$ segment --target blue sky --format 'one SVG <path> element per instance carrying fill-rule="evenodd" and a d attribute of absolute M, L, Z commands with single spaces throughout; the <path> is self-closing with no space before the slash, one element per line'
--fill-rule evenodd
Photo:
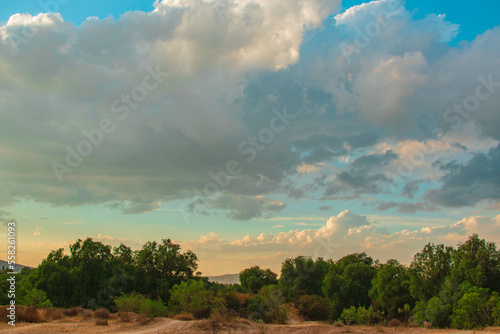
<path fill-rule="evenodd" d="M 106 1 L 91 0 L 87 1 L 55 0 L 26 0 L 24 1 L 1 1 L 0 6 L 0 20 L 4 22 L 12 15 L 18 13 L 28 13 L 35 15 L 44 12 L 46 8 L 57 8 L 65 20 L 79 25 L 89 17 L 95 16 L 101 19 L 111 16 L 118 18 L 124 13 L 130 11 L 149 11 L 154 8 L 152 2 L 140 0 Z M 406 6 L 409 10 L 414 11 L 417 17 L 422 17 L 428 14 L 446 14 L 449 21 L 461 24 L 461 32 L 458 39 L 473 40 L 476 35 L 494 27 L 498 24 L 498 12 L 500 8 L 498 1 L 492 0 L 484 0 L 473 4 L 469 1 L 460 0 L 456 1 L 446 0 L 441 1 L 425 0 L 406 0 Z M 358 0 L 347 0 L 342 2 L 342 8 L 346 9 L 367 2 Z"/>
<path fill-rule="evenodd" d="M 149 240 L 172 239 L 200 255 L 200 269 L 205 275 L 232 273 L 255 264 L 277 270 L 284 259 L 301 254 L 338 258 L 349 252 L 365 251 L 382 260 L 395 256 L 405 263 L 428 242 L 455 244 L 474 232 L 500 242 L 499 126 L 500 80 L 498 1 L 482 1 L 480 5 L 464 1 L 386 0 L 372 2 L 323 0 L 284 3 L 242 0 L 232 7 L 223 2 L 210 4 L 198 1 L 149 3 L 144 1 L 49 1 L 1 2 L 0 11 L 0 221 L 19 221 L 20 263 L 37 265 L 51 250 L 88 236 L 113 245 L 124 243 L 136 249 Z M 377 21 L 374 12 L 391 11 L 386 22 Z"/>

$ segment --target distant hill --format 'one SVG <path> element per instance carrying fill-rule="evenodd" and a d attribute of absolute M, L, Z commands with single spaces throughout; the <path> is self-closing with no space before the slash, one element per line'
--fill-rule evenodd
<path fill-rule="evenodd" d="M 6 270 L 10 271 L 8 267 L 8 262 L 3 260 L 0 260 L 0 270 Z M 17 272 L 20 272 L 22 268 L 26 267 L 28 267 L 20 264 L 16 264 L 15 267 Z"/>
<path fill-rule="evenodd" d="M 226 275 L 214 276 L 208 276 L 209 281 L 212 282 L 216 282 L 222 284 L 234 284 L 239 283 L 239 274 L 224 274 Z"/>

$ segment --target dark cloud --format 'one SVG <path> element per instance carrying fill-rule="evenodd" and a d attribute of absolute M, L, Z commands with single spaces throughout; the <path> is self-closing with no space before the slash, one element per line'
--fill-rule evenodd
<path fill-rule="evenodd" d="M 228 218 L 229 217 L 236 220 L 248 220 L 261 217 L 266 213 L 272 214 L 280 212 L 288 206 L 281 201 L 259 196 L 252 197 L 246 196 L 236 196 L 222 195 L 209 202 L 212 208 L 219 210 L 229 210 Z"/>
<path fill-rule="evenodd" d="M 480 153 L 474 154 L 473 158 L 463 164 L 457 162 L 441 165 L 441 169 L 448 173 L 441 179 L 442 185 L 439 189 L 428 190 L 425 195 L 425 199 L 430 202 L 447 207 L 453 207 L 472 206 L 483 200 L 492 200 L 496 201 L 500 200 L 500 144 L 496 148 L 492 148 L 487 154 Z"/>
<path fill-rule="evenodd" d="M 329 205 L 327 205 L 319 207 L 320 210 L 326 211 L 330 211 L 334 208 L 333 207 Z"/>
<path fill-rule="evenodd" d="M 439 210 L 434 206 L 424 202 L 418 202 L 414 203 L 408 202 L 397 202 L 391 201 L 387 202 L 378 203 L 376 210 L 383 211 L 388 210 L 393 208 L 397 208 L 397 212 L 405 214 L 413 214 L 418 211 L 428 211 L 426 212 L 435 211 Z"/>
<path fill-rule="evenodd" d="M 418 191 L 419 189 L 419 187 L 422 181 L 417 180 L 415 181 L 410 181 L 406 182 L 406 183 L 402 190 L 401 195 L 408 198 L 413 199 L 413 198 Z"/>

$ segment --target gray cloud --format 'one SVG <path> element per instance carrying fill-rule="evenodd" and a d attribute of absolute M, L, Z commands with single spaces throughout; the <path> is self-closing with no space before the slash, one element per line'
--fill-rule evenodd
<path fill-rule="evenodd" d="M 63 206 L 107 204 L 126 213 L 138 213 L 152 210 L 158 202 L 191 197 L 212 181 L 209 173 L 225 171 L 228 161 L 240 162 L 241 172 L 215 194 L 219 198 L 235 195 L 248 202 L 248 206 L 217 202 L 210 210 L 228 210 L 236 217 L 249 219 L 274 210 L 254 198 L 280 192 L 294 199 L 311 198 L 349 200 L 364 194 L 388 192 L 398 176 L 387 172 L 399 157 L 391 151 L 381 153 L 374 148 L 387 141 L 428 140 L 437 126 L 447 132 L 457 123 L 444 116 L 445 111 L 475 92 L 479 76 L 500 81 L 500 67 L 494 66 L 499 60 L 500 28 L 489 30 L 458 50 L 441 42 L 452 38 L 456 27 L 442 17 L 431 16 L 416 20 L 405 8 L 364 48 L 347 62 L 340 43 L 354 43 L 356 25 L 362 27 L 373 19 L 369 12 L 384 4 L 379 2 L 364 5 L 363 10 L 349 12 L 338 25 L 334 16 L 340 1 L 291 1 L 284 6 L 272 1 L 243 1 L 237 8 L 227 7 L 223 21 L 213 5 L 201 1 L 176 5 L 172 2 L 158 2 L 153 13 L 131 12 L 114 21 L 90 19 L 77 28 L 56 14 L 43 14 L 36 18 L 19 14 L 0 28 L 0 57 L 2 65 L 0 80 L 0 138 L 3 148 L 0 181 L 0 204 L 7 205 L 26 199 Z M 489 158 L 477 156 L 467 164 L 443 167 L 449 174 L 443 178 L 443 188 L 428 192 L 426 199 L 445 206 L 473 205 L 483 199 L 498 200 L 496 159 L 491 153 Z M 60 183 L 51 167 L 52 161 L 65 162 L 68 146 L 74 148 L 85 138 L 81 131 L 96 129 L 103 118 L 109 118 L 117 128 Z M 481 102 L 480 109 L 459 121 L 461 126 L 472 123 L 479 128 L 477 137 L 499 139 L 499 88 L 493 85 L 490 98 Z M 143 83 L 148 67 L 170 73 L 123 121 L 112 109 L 113 102 Z M 258 146 L 254 160 L 237 150 L 240 144 L 258 136 L 260 131 L 269 127 L 275 110 L 285 108 L 296 117 L 267 144 Z M 17 57 L 12 57 L 9 34 L 18 33 L 28 26 L 40 28 L 37 37 L 20 46 Z M 332 169 L 323 168 L 312 175 L 304 187 L 295 184 L 298 165 L 327 162 Z M 401 195 L 411 198 L 417 195 L 418 181 L 405 178 L 406 184 Z M 347 155 L 351 160 L 341 163 L 336 158 Z M 471 181 L 459 181 L 469 175 Z M 479 159 L 490 167 L 480 166 Z"/>
<path fill-rule="evenodd" d="M 456 162 L 443 165 L 440 168 L 448 173 L 441 179 L 442 185 L 439 189 L 428 190 L 424 197 L 429 201 L 447 207 L 453 207 L 472 206 L 483 200 L 492 200 L 496 201 L 500 200 L 500 145 L 491 149 L 487 154 L 479 153 L 475 154 L 472 159 L 463 164 Z"/>

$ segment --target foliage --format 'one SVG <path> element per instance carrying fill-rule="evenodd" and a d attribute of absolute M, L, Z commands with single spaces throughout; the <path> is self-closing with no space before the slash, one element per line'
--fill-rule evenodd
<path fill-rule="evenodd" d="M 329 301 L 324 297 L 313 295 L 303 295 L 297 300 L 296 306 L 302 316 L 303 316 L 308 320 L 316 321 L 317 320 L 322 320 L 324 321 L 330 319 L 332 315 L 332 308 Z"/>
<path fill-rule="evenodd" d="M 409 268 L 408 273 L 411 282 L 410 287 L 411 294 L 416 300 L 427 301 L 438 294 L 446 278 L 450 273 L 452 266 L 452 260 L 453 248 L 442 245 L 427 244 L 422 251 L 416 254 Z"/>
<path fill-rule="evenodd" d="M 285 323 L 287 316 L 286 312 L 282 305 L 285 301 L 285 298 L 279 286 L 275 285 L 271 285 L 262 288 L 258 295 L 247 300 L 247 305 L 246 309 L 250 320 L 256 321 L 260 320 L 266 323 L 277 323 L 281 324 Z"/>
<path fill-rule="evenodd" d="M 477 287 L 488 288 L 493 291 L 500 291 L 500 251 L 497 251 L 495 243 L 487 243 L 484 239 L 480 239 L 477 234 L 474 234 L 464 243 L 459 244 L 458 248 L 453 254 L 453 268 L 451 272 L 452 279 L 460 283 L 465 282 Z"/>
<path fill-rule="evenodd" d="M 345 309 L 351 306 L 359 306 L 368 307 L 371 303 L 369 296 L 369 292 L 371 288 L 373 279 L 376 274 L 376 269 L 373 265 L 373 260 L 364 253 L 355 253 L 342 258 L 330 266 L 330 270 L 323 281 L 322 290 L 331 302 L 333 306 L 333 318 L 337 319 Z"/>
<path fill-rule="evenodd" d="M 309 257 L 299 256 L 295 258 L 286 260 L 282 263 L 281 274 L 279 281 L 279 284 L 289 299 L 293 299 L 295 297 L 303 294 L 316 295 L 323 295 L 321 288 L 322 282 L 328 271 L 329 264 L 321 258 L 319 258 L 315 261 Z"/>
<path fill-rule="evenodd" d="M 172 310 L 177 313 L 188 313 L 193 314 L 194 317 L 199 318 L 207 318 L 210 316 L 211 310 L 209 295 L 205 288 L 205 285 L 203 281 L 189 280 L 173 287 L 171 293 L 170 305 Z"/>
<path fill-rule="evenodd" d="M 167 309 L 161 300 L 152 300 L 148 299 L 144 296 L 136 292 L 131 292 L 133 293 L 127 295 L 123 294 L 121 296 L 114 298 L 114 303 L 118 312 L 133 312 L 139 314 L 144 314 L 151 318 L 163 316 L 167 315 Z"/>
<path fill-rule="evenodd" d="M 254 266 L 244 270 L 239 274 L 239 279 L 242 287 L 249 292 L 256 294 L 263 286 L 273 285 L 278 283 L 277 274 L 268 269 L 265 270 L 260 268 L 259 266 Z"/>
<path fill-rule="evenodd" d="M 38 308 L 42 308 L 53 307 L 52 303 L 51 302 L 47 297 L 46 293 L 44 291 L 34 288 L 29 291 L 26 294 L 22 300 L 22 304 L 26 305 L 27 306 L 34 306 Z"/>
<path fill-rule="evenodd" d="M 414 300 L 409 289 L 410 283 L 410 279 L 407 272 L 407 269 L 396 260 L 389 260 L 381 266 L 372 282 L 372 288 L 369 293 L 371 298 L 377 300 L 388 319 L 401 317 L 398 311 L 399 309 L 404 307 L 405 304 L 414 305 Z"/>

